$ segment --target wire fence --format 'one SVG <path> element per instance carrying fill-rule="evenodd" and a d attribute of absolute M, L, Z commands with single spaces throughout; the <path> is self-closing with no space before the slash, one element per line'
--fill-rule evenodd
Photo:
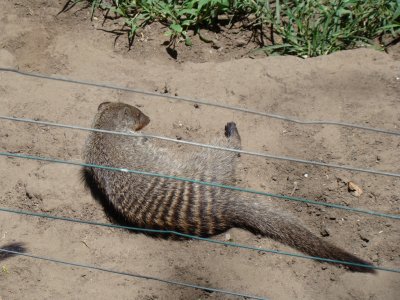
<path fill-rule="evenodd" d="M 163 174 L 123 168 L 101 165 L 91 164 L 74 161 L 58 159 L 22 154 L 7 152 L 0 152 L 0 156 L 12 157 L 42 161 L 86 167 L 103 169 L 113 171 L 129 173 L 148 176 L 165 178 L 175 180 L 210 186 L 259 195 L 271 197 L 286 200 L 328 207 L 350 211 L 365 214 L 393 219 L 400 219 L 400 215 L 396 215 L 350 207 L 340 205 L 332 203 L 320 202 L 308 199 L 264 192 L 251 189 L 247 189 L 213 182 L 202 181 L 194 179 Z"/>
<path fill-rule="evenodd" d="M 245 113 L 262 116 L 305 125 L 332 125 L 352 128 L 398 136 L 400 136 L 400 131 L 388 130 L 389 129 L 376 128 L 344 122 L 324 120 L 300 120 L 296 118 L 271 113 L 261 112 L 255 110 L 232 106 L 225 104 L 221 104 L 216 101 L 211 102 L 207 100 L 188 97 L 175 96 L 167 94 L 162 94 L 160 93 L 147 91 L 139 89 L 120 86 L 109 83 L 94 82 L 69 78 L 60 76 L 50 75 L 32 72 L 23 71 L 13 68 L 0 67 L 0 71 L 15 73 L 20 75 L 44 79 L 64 82 L 78 84 L 122 91 L 169 99 L 211 106 Z"/>
<path fill-rule="evenodd" d="M 260 300 L 268 300 L 267 298 L 240 293 L 226 290 L 208 287 L 188 283 L 165 279 L 158 278 L 153 276 L 144 275 L 126 272 L 112 270 L 107 268 L 101 267 L 80 263 L 72 262 L 41 256 L 34 255 L 27 253 L 0 248 L 0 252 L 22 256 L 44 261 L 53 262 L 53 263 L 71 266 L 100 271 L 142 279 L 150 280 L 189 288 L 197 289 L 209 292 L 214 292 L 223 294 L 228 295 Z"/>
<path fill-rule="evenodd" d="M 211 102 L 206 100 L 175 96 L 115 85 L 108 83 L 102 83 L 79 80 L 58 76 L 22 71 L 12 68 L 0 68 L 1 72 L 10 72 L 25 76 L 85 85 L 103 88 L 112 89 L 152 96 L 212 106 L 281 120 L 306 125 L 333 125 L 392 135 L 400 137 L 400 132 L 379 128 L 375 128 L 343 122 L 324 120 L 319 121 L 305 120 L 300 120 L 296 118 L 263 112 Z M 303 198 L 274 194 L 211 182 L 200 181 L 193 179 L 128 169 L 109 166 L 97 165 L 51 158 L 6 152 L 0 152 L 0 156 L 28 159 L 95 168 L 99 168 L 114 171 L 132 173 L 147 176 L 163 177 L 169 179 L 183 181 L 260 195 L 286 200 L 294 201 L 323 206 L 392 219 L 400 219 L 400 215 L 391 214 L 344 206 L 331 203 L 320 202 Z M 187 238 L 233 247 L 288 256 L 361 267 L 396 273 L 400 273 L 400 269 L 377 266 L 367 265 L 288 252 L 261 248 L 194 236 L 168 230 L 162 230 L 148 229 L 89 221 L 13 209 L 0 207 L 0 211 L 5 212 L 71 222 L 145 232 L 171 234 Z M 354 167 L 281 156 L 258 152 L 235 149 L 170 138 L 151 134 L 143 134 L 140 136 L 195 146 L 227 151 L 273 159 L 281 160 L 359 172 L 395 177 L 400 177 L 400 173 Z M 202 286 L 144 275 L 117 271 L 100 267 L 56 259 L 0 248 L 0 252 L 14 254 L 61 264 L 97 270 L 127 276 L 157 281 L 180 286 L 254 299 L 267 299 L 260 297 L 219 289 Z M 30 123 L 49 126 L 122 135 L 136 137 L 138 135 L 122 132 L 117 132 L 51 122 L 6 116 L 0 116 L 0 119 L 12 121 Z"/>
<path fill-rule="evenodd" d="M 290 157 L 274 155 L 266 153 L 253 151 L 249 151 L 224 147 L 213 145 L 177 139 L 151 134 L 140 133 L 140 135 L 127 132 L 123 132 L 104 130 L 103 129 L 89 128 L 80 126 L 44 121 L 0 115 L 0 119 L 5 120 L 43 125 L 47 126 L 80 130 L 85 131 L 106 133 L 127 136 L 133 137 L 134 138 L 139 136 L 143 137 L 157 139 L 177 143 L 213 149 L 232 152 L 254 156 L 278 160 L 281 160 L 299 163 L 332 168 L 365 173 L 394 177 L 400 177 L 400 173 L 389 172 L 380 170 L 368 169 L 322 162 L 301 159 Z"/>
<path fill-rule="evenodd" d="M 276 254 L 299 258 L 308 259 L 331 263 L 341 264 L 366 268 L 396 273 L 400 273 L 400 269 L 390 268 L 385 267 L 362 264 L 339 260 L 324 258 L 316 256 L 312 256 L 301 254 L 263 248 L 246 245 L 230 242 L 221 241 L 209 238 L 205 238 L 197 236 L 186 234 L 171 230 L 151 229 L 129 226 L 120 225 L 77 219 L 64 217 L 28 211 L 17 210 L 3 207 L 0 207 L 0 211 L 22 215 L 25 215 L 43 218 L 90 225 L 103 227 L 123 229 L 147 233 L 152 233 L 174 235 L 190 239 L 202 241 L 232 247 L 249 250 L 253 250 L 259 252 Z"/>

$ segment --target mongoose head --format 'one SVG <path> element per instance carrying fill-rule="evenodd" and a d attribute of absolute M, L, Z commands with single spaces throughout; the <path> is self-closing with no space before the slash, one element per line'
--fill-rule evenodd
<path fill-rule="evenodd" d="M 99 105 L 98 110 L 94 122 L 94 128 L 115 131 L 138 131 L 145 127 L 150 121 L 149 117 L 144 114 L 137 108 L 133 106 L 123 103 L 113 102 L 104 102 Z"/>

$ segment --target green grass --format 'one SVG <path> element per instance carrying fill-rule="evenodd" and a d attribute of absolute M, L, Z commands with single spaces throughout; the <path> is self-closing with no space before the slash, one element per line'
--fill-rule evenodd
<path fill-rule="evenodd" d="M 174 47 L 177 42 L 183 42 L 188 46 L 193 45 L 188 33 L 200 34 L 203 29 L 214 30 L 221 26 L 227 28 L 234 23 L 243 24 L 243 30 L 251 30 L 260 36 L 260 49 L 268 54 L 295 55 L 303 57 L 309 57 L 328 54 L 336 51 L 370 45 L 383 49 L 387 46 L 399 40 L 400 32 L 400 0 L 242 0 L 183 0 L 179 1 L 167 0 L 149 0 L 145 1 L 125 0 L 69 0 L 65 6 L 72 5 L 78 2 L 88 2 L 92 8 L 92 13 L 99 9 L 104 11 L 106 17 L 122 18 L 127 29 L 130 43 L 132 43 L 138 30 L 153 22 L 161 22 L 167 26 L 166 35 L 170 36 L 170 46 Z"/>

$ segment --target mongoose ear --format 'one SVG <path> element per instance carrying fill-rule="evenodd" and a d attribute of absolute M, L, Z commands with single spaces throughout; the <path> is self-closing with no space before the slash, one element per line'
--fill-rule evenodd
<path fill-rule="evenodd" d="M 106 105 L 112 103 L 110 102 L 105 102 L 101 103 L 98 107 L 98 111 L 100 111 L 100 109 L 101 109 Z"/>
<path fill-rule="evenodd" d="M 125 107 L 120 108 L 118 112 L 118 119 L 119 121 L 128 120 L 133 118 L 131 110 L 127 106 L 123 106 Z"/>

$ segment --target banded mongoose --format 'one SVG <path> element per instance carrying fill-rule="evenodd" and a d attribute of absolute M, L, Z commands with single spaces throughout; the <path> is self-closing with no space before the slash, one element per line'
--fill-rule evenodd
<path fill-rule="evenodd" d="M 87 168 L 83 171 L 88 173 L 98 189 L 102 192 L 117 212 L 133 225 L 145 228 L 172 230 L 188 234 L 205 237 L 215 235 L 234 227 L 246 229 L 253 233 L 268 237 L 299 250 L 308 255 L 369 265 L 371 264 L 319 238 L 289 215 L 279 210 L 278 206 L 267 199 L 250 194 L 236 191 L 158 177 L 154 177 L 97 168 Z M 86 163 L 158 173 L 229 185 L 235 184 L 235 167 L 238 157 L 237 153 L 203 148 L 189 154 L 179 154 L 160 148 L 154 140 L 143 137 L 139 131 L 149 123 L 150 119 L 136 107 L 122 103 L 105 102 L 99 105 L 93 124 L 93 128 L 112 131 L 132 132 L 136 137 L 97 132 L 91 132 L 86 142 L 84 154 Z M 235 124 L 231 122 L 225 125 L 225 136 L 212 144 L 230 148 L 241 149 L 241 139 Z M 352 271 L 373 273 L 374 269 L 355 266 L 346 266 Z"/>

